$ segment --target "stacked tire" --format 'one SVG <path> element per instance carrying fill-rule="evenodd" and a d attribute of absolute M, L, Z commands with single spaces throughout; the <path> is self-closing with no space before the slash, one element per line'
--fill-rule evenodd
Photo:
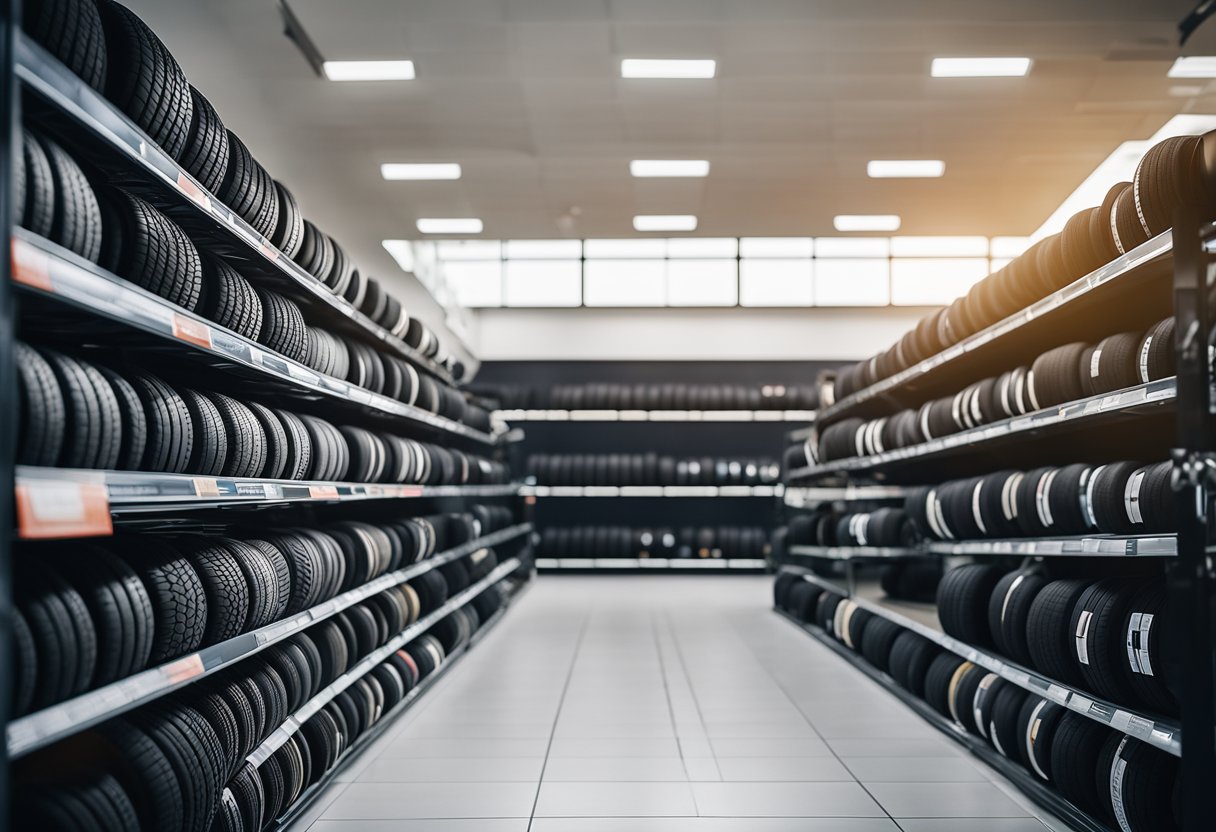
<path fill-rule="evenodd" d="M 815 410 L 819 404 L 817 389 L 811 385 L 765 385 L 755 386 L 723 383 L 694 385 L 682 383 L 651 384 L 584 383 L 555 385 L 548 391 L 547 406 L 551 408 L 573 410 L 586 409 L 674 411 L 765 410 Z M 517 394 L 507 394 L 510 399 L 518 398 Z"/>
<path fill-rule="evenodd" d="M 707 457 L 684 459 L 653 453 L 639 454 L 536 454 L 529 457 L 525 469 L 541 485 L 564 486 L 718 486 L 774 484 L 778 478 L 778 466 L 767 459 Z"/>
<path fill-rule="evenodd" d="M 538 552 L 542 557 L 571 558 L 674 558 L 678 559 L 729 558 L 764 559 L 769 553 L 768 535 L 762 527 L 727 527 L 636 528 L 625 526 L 580 526 L 544 528 Z"/>

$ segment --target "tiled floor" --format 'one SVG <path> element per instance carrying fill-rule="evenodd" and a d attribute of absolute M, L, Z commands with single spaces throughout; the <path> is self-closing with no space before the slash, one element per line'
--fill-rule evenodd
<path fill-rule="evenodd" d="M 296 832 L 720 832 L 1034 832 L 1068 829 L 1057 820 L 1037 818 L 1034 807 L 998 776 L 911 713 L 901 702 L 770 610 L 770 577 L 645 576 L 542 576 L 483 641 L 407 715 L 346 770 L 295 827 Z"/>

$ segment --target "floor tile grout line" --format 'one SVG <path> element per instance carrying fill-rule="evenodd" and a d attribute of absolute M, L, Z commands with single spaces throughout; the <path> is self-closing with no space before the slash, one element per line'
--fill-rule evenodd
<path fill-rule="evenodd" d="M 716 770 L 721 778 L 721 771 L 704 716 L 694 683 L 688 669 L 687 663 L 675 629 L 670 610 L 664 610 L 664 619 L 675 653 L 683 674 L 688 684 L 688 688 L 702 728 L 706 738 Z M 694 806 L 696 802 L 695 790 L 693 790 Z M 687 765 L 685 769 L 687 774 Z"/>
<path fill-rule="evenodd" d="M 777 687 L 815 734 L 824 744 L 833 757 L 850 776 L 854 778 L 854 781 L 893 823 L 902 830 L 898 822 L 868 788 L 866 784 L 862 783 L 844 762 L 828 740 L 821 735 L 798 702 L 793 697 L 782 682 L 773 673 L 768 664 L 761 659 L 759 654 L 755 654 L 757 661 Z M 852 672 L 858 672 L 841 658 L 835 657 Z M 738 627 L 732 622 L 732 629 L 739 635 Z"/>
<path fill-rule="evenodd" d="M 589 610 L 584 614 L 571 656 L 570 665 L 564 681 L 561 696 L 554 716 L 549 738 L 537 785 L 536 793 L 529 816 L 527 832 L 531 832 L 532 824 L 535 819 L 540 795 L 544 782 L 544 777 L 556 732 L 567 695 L 582 646 L 594 610 Z"/>
<path fill-rule="evenodd" d="M 699 818 L 700 811 L 696 801 L 695 793 L 691 786 L 691 782 L 684 754 L 684 749 L 677 726 L 675 712 L 667 677 L 667 666 L 664 660 L 664 653 L 663 644 L 660 634 L 658 617 L 652 612 L 651 619 L 651 627 L 660 669 L 660 674 L 668 707 L 668 712 L 672 722 L 672 728 L 686 780 L 689 784 L 689 793 L 692 797 L 694 810 Z M 691 683 L 685 671 L 685 680 L 688 684 L 691 694 Z"/>

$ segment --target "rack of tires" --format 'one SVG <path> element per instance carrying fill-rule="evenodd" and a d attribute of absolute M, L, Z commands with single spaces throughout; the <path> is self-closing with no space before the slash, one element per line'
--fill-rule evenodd
<path fill-rule="evenodd" d="M 1201 348 L 1188 354 L 1183 333 L 1211 331 L 1204 302 L 1184 293 L 1190 270 L 1208 267 L 1202 251 L 1216 218 L 1216 181 L 1204 155 L 1216 135 L 1171 139 L 1148 150 L 1132 182 L 1113 187 L 1102 205 L 1077 213 L 1059 235 L 1046 238 L 953 304 L 928 316 L 887 351 L 838 372 L 812 431 L 789 437 L 782 463 L 788 521 L 773 537 L 774 558 L 784 563 L 777 585 L 777 607 L 911 703 L 916 711 L 1007 774 L 1034 799 L 1082 828 L 1134 830 L 1203 829 L 1212 767 L 1207 748 L 1187 759 L 1181 740 L 1205 744 L 1207 700 L 1186 698 L 1186 673 L 1205 673 L 1213 647 L 1207 627 L 1179 629 L 1181 611 L 1211 604 L 1209 497 L 1203 452 L 1211 438 Z"/>
<path fill-rule="evenodd" d="M 14 829 L 259 831 L 286 825 L 499 618 L 530 572 L 532 532 L 505 460 L 505 425 L 462 388 L 465 366 L 386 284 L 364 274 L 343 246 L 306 217 L 288 187 L 268 174 L 144 22 L 113 0 L 29 0 L 11 65 L 22 92 L 13 105 L 17 144 L 5 166 L 14 187 L 8 262 L 19 314 L 4 322 L 15 392 L 2 423 L 14 431 L 13 486 L 16 511 L 0 567 L 12 588 L 12 662 L 3 674 L 12 705 L 5 728 L 9 806 Z"/>

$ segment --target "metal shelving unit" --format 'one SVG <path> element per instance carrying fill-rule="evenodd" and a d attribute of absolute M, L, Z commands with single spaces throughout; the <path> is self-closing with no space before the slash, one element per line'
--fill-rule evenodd
<path fill-rule="evenodd" d="M 1003 442 L 1026 440 L 1046 431 L 1087 428 L 1115 419 L 1174 405 L 1176 398 L 1176 381 L 1173 377 L 1136 385 L 1114 393 L 1097 395 L 970 429 L 915 445 L 861 457 L 852 457 L 829 461 L 788 472 L 787 477 L 792 481 L 811 479 L 832 474 L 865 472 L 896 467 L 965 452 L 971 453 L 996 447 Z"/>
<path fill-rule="evenodd" d="M 376 594 L 486 547 L 492 547 L 531 532 L 531 524 L 520 524 L 476 539 L 364 584 L 290 617 L 178 658 L 12 721 L 6 727 L 6 746 L 9 757 L 15 759 L 70 735 L 164 696 L 188 684 L 227 668 Z"/>
<path fill-rule="evenodd" d="M 15 51 L 15 73 L 22 86 L 50 106 L 57 116 L 68 118 L 86 135 L 90 146 L 101 149 L 151 187 L 162 202 L 173 209 L 174 216 L 212 237 L 217 243 L 246 258 L 266 278 L 291 291 L 330 324 L 373 345 L 377 345 L 450 384 L 455 383 L 446 368 L 417 351 L 373 321 L 277 250 L 273 245 L 242 218 L 204 189 L 192 176 L 97 91 L 93 90 L 24 33 L 18 33 Z"/>
<path fill-rule="evenodd" d="M 851 416 L 868 417 L 887 414 L 900 407 L 907 407 L 927 400 L 925 392 L 946 375 L 956 391 L 985 376 L 966 373 L 1008 350 L 1010 336 L 1030 336 L 1086 313 L 1138 289 L 1150 281 L 1168 281 L 1168 260 L 1174 248 L 1170 232 L 1165 232 L 1079 279 L 1006 318 L 901 372 L 839 400 L 819 412 L 818 422 L 824 425 Z"/>
<path fill-rule="evenodd" d="M 887 619 L 932 641 L 941 647 L 1035 694 L 1176 756 L 1181 754 L 1181 726 L 1174 722 L 1157 718 L 1120 706 L 1089 693 L 1064 684 L 947 635 L 937 628 L 916 620 L 885 604 L 856 593 L 846 593 L 862 608 Z M 781 570 L 802 575 L 805 579 L 832 591 L 839 591 L 839 587 L 806 570 L 785 565 Z"/>
<path fill-rule="evenodd" d="M 886 547 L 864 546 L 847 547 L 837 546 L 793 545 L 788 550 L 790 557 L 850 561 L 848 560 L 882 560 L 903 559 L 925 555 L 923 550 L 917 547 Z"/>
<path fill-rule="evenodd" d="M 825 504 L 837 502 L 902 502 L 907 494 L 907 489 L 901 486 L 848 484 L 838 487 L 814 487 L 785 485 L 783 489 L 783 502 L 786 507 L 795 509 L 814 508 Z"/>
<path fill-rule="evenodd" d="M 899 547 L 791 545 L 789 551 L 790 556 L 841 560 L 872 560 L 876 559 L 936 556 L 1002 556 L 1043 557 L 1141 557 L 1164 558 L 1175 557 L 1178 552 L 1177 536 L 1170 534 L 1152 535 L 1102 535 L 1043 538 L 979 539 L 955 541 L 923 541 L 913 546 Z"/>
<path fill-rule="evenodd" d="M 540 498 L 605 498 L 630 497 L 653 498 L 657 497 L 672 498 L 725 498 L 756 497 L 771 498 L 780 494 L 782 489 L 780 484 L 773 485 L 735 486 L 556 486 L 524 485 L 520 492 L 522 496 Z"/>
<path fill-rule="evenodd" d="M 813 422 L 817 413 L 812 410 L 683 410 L 622 410 L 600 409 L 566 410 L 558 409 L 498 410 L 494 413 L 509 422 L 733 422 Z"/>
<path fill-rule="evenodd" d="M 61 302 L 86 315 L 103 318 L 146 335 L 158 350 L 170 349 L 207 367 L 245 374 L 251 381 L 305 399 L 323 399 L 342 403 L 356 412 L 399 423 L 404 428 L 466 439 L 489 445 L 496 441 L 495 437 L 444 417 L 316 371 L 189 311 L 181 308 L 24 229 L 15 229 L 11 242 L 14 283 L 25 292 Z"/>

